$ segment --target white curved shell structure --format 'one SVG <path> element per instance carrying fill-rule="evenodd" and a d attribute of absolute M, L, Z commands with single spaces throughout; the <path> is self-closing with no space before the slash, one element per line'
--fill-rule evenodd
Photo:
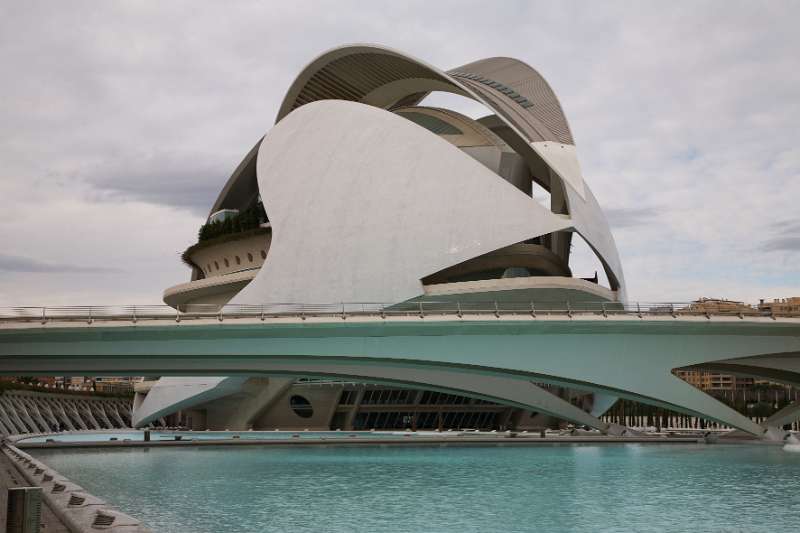
<path fill-rule="evenodd" d="M 511 58 L 488 58 L 445 72 L 405 54 L 376 45 L 350 45 L 328 51 L 311 62 L 292 83 L 279 110 L 275 125 L 250 151 L 223 188 L 204 227 L 210 237 L 189 248 L 183 258 L 194 270 L 190 281 L 165 290 L 166 303 L 185 310 L 196 304 L 317 304 L 352 303 L 390 305 L 416 299 L 490 301 L 618 302 L 625 298 L 624 278 L 617 250 L 607 222 L 581 171 L 572 133 L 555 93 L 536 70 Z M 167 391 L 175 383 L 163 381 L 141 407 L 138 423 L 144 423 L 168 411 L 164 404 L 170 396 L 183 408 L 225 392 L 233 381 L 219 377 L 217 385 L 208 380 L 199 387 L 181 381 L 180 394 Z M 570 252 L 576 233 L 588 243 L 605 271 L 609 287 L 571 275 Z M 473 99 L 486 107 L 486 116 L 476 120 L 450 110 L 420 105 L 428 94 L 441 90 Z M 242 225 L 256 216 L 258 227 Z M 561 414 L 573 411 L 564 401 Z"/>
<path fill-rule="evenodd" d="M 437 135 L 393 113 L 362 104 L 336 100 L 325 100 L 302 106 L 276 125 L 261 144 L 257 165 L 258 183 L 272 226 L 272 242 L 268 258 L 255 280 L 239 293 L 233 302 L 401 302 L 424 294 L 422 278 L 500 248 L 570 227 L 570 222 L 558 216 Z"/>

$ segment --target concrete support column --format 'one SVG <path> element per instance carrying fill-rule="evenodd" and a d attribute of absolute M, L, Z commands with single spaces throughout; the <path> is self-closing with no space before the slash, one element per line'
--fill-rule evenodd
<path fill-rule="evenodd" d="M 363 398 L 365 390 L 365 385 L 359 385 L 352 409 L 350 411 L 347 415 L 345 423 L 345 430 L 349 431 L 353 431 L 353 424 Z"/>
<path fill-rule="evenodd" d="M 256 419 L 261 415 L 280 397 L 289 389 L 294 382 L 294 378 L 279 378 L 252 378 L 244 384 L 242 394 L 247 395 L 235 405 L 235 411 L 231 415 L 227 424 L 230 429 L 238 431 L 251 429 Z"/>
<path fill-rule="evenodd" d="M 770 416 L 763 425 L 770 428 L 776 428 L 781 429 L 786 425 L 796 421 L 800 419 L 800 400 L 796 400 L 795 402 L 791 403 Z"/>

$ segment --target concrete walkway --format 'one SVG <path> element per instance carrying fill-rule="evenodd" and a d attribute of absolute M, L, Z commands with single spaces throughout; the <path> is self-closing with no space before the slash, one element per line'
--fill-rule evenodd
<path fill-rule="evenodd" d="M 8 488 L 13 487 L 26 486 L 27 484 L 22 475 L 18 472 L 13 464 L 2 454 L 0 454 L 0 531 L 5 531 L 7 516 L 7 504 Z M 42 510 L 41 533 L 69 533 L 69 529 L 56 517 L 47 505 L 43 501 Z"/>

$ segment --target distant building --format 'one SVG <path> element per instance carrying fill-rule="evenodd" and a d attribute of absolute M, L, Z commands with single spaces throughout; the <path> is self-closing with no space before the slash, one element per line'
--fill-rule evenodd
<path fill-rule="evenodd" d="M 740 301 L 702 297 L 688 305 L 688 310 L 702 312 L 706 312 L 715 314 L 728 313 L 734 314 L 739 312 L 748 313 L 752 313 L 756 310 L 753 306 Z"/>
<path fill-rule="evenodd" d="M 789 298 L 775 299 L 771 302 L 766 302 L 763 298 L 758 305 L 758 309 L 764 313 L 785 315 L 790 314 L 795 314 L 800 315 L 800 297 L 787 297 Z"/>
<path fill-rule="evenodd" d="M 729 391 L 750 388 L 757 382 L 753 378 L 736 376 L 700 370 L 676 370 L 676 375 L 688 383 L 704 391 Z"/>
<path fill-rule="evenodd" d="M 740 301 L 703 297 L 692 302 L 685 310 L 718 314 L 754 313 L 783 315 L 792 314 L 800 314 L 800 297 L 793 297 L 781 299 L 776 299 L 771 302 L 766 302 L 762 299 L 757 307 Z M 685 381 L 702 390 L 711 392 L 718 391 L 731 391 L 751 388 L 755 385 L 772 384 L 771 382 L 747 377 L 742 377 L 701 370 L 678 370 L 674 373 Z"/>
<path fill-rule="evenodd" d="M 134 384 L 143 381 L 144 377 L 122 377 L 117 376 L 113 377 L 96 377 L 94 383 L 94 390 L 97 392 L 113 393 L 122 395 L 133 394 Z"/>

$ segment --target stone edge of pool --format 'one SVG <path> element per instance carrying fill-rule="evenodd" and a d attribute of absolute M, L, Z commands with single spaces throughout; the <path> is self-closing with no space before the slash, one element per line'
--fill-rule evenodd
<path fill-rule="evenodd" d="M 445 436 L 439 437 L 410 435 L 405 437 L 375 439 L 362 437 L 259 439 L 243 439 L 239 438 L 221 439 L 193 439 L 184 437 L 179 440 L 161 440 L 147 441 L 125 440 L 103 441 L 84 441 L 19 442 L 15 444 L 18 448 L 31 449 L 96 448 L 114 448 L 218 446 L 339 446 L 343 445 L 374 446 L 457 445 L 495 445 L 500 446 L 578 444 L 705 444 L 704 437 L 658 437 L 636 436 L 627 437 L 609 436 L 598 437 L 588 436 L 511 437 L 503 436 L 494 437 L 474 436 Z"/>
<path fill-rule="evenodd" d="M 152 533 L 152 530 L 143 525 L 139 520 L 118 510 L 103 500 L 92 495 L 41 461 L 36 459 L 9 442 L 4 442 L 2 446 L 3 453 L 23 478 L 32 486 L 42 488 L 43 502 L 72 533 L 88 533 L 100 530 L 112 532 L 121 531 L 128 533 Z"/>

